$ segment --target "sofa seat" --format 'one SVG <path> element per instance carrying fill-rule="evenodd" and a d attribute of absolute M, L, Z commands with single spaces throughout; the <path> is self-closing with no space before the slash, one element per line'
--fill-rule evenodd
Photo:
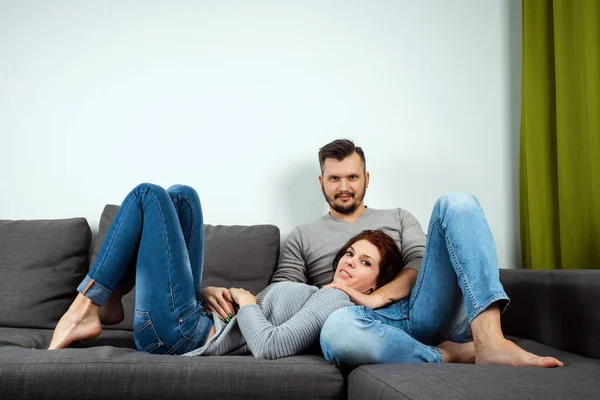
<path fill-rule="evenodd" d="M 299 399 L 316 398 L 340 399 L 346 396 L 344 378 L 338 368 L 317 355 L 302 355 L 270 361 L 247 356 L 195 357 L 155 355 L 138 352 L 132 348 L 133 338 L 131 331 L 106 330 L 96 339 L 86 342 L 84 347 L 53 351 L 43 350 L 51 340 L 52 330 L 42 329 L 0 328 L 0 378 L 2 398 L 11 399 L 31 398 L 31 394 L 35 393 L 35 399 L 136 399 L 175 398 L 179 399 L 220 398 L 260 399 L 279 398 Z"/>
<path fill-rule="evenodd" d="M 483 399 L 487 400 L 500 399 L 596 399 L 600 397 L 600 361 L 549 347 L 530 340 L 510 338 L 527 350 L 539 354 L 553 356 L 566 363 L 564 368 L 546 369 L 531 367 L 522 367 L 452 364 L 411 364 L 363 365 L 352 371 L 348 378 L 348 400 L 407 399 Z"/>

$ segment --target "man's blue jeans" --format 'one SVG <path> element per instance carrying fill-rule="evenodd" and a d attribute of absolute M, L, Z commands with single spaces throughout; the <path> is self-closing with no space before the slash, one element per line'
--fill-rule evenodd
<path fill-rule="evenodd" d="M 501 301 L 503 310 L 508 303 L 508 298 L 500 282 L 496 251 L 491 231 L 480 205 L 475 197 L 465 194 L 449 194 L 440 198 L 434 207 L 428 231 L 424 257 L 417 279 L 410 296 L 381 309 L 373 310 L 360 306 L 344 308 L 336 311 L 328 318 L 321 332 L 321 345 L 325 358 L 343 368 L 352 368 L 364 364 L 412 362 L 443 362 L 441 352 L 435 346 L 445 340 L 464 342 L 469 323 L 494 302 Z"/>
<path fill-rule="evenodd" d="M 185 353 L 203 345 L 213 324 L 212 320 L 202 307 L 201 284 L 203 268 L 203 220 L 200 200 L 196 191 L 188 186 L 176 185 L 166 190 L 156 185 L 146 183 L 138 186 L 127 195 L 107 233 L 93 266 L 86 277 L 78 287 L 78 291 L 100 306 L 104 304 L 114 289 L 120 284 L 124 293 L 131 291 L 134 281 L 136 288 L 134 326 L 135 343 L 138 350 L 160 354 L 180 354 Z"/>

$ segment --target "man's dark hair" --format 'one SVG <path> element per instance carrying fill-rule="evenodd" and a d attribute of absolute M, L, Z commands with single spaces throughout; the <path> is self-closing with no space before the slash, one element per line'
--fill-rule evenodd
<path fill-rule="evenodd" d="M 318 154 L 319 158 L 321 173 L 323 173 L 325 161 L 328 158 L 333 158 L 341 161 L 356 152 L 360 157 L 363 163 L 363 171 L 366 171 L 366 161 L 364 153 L 361 147 L 357 147 L 352 140 L 346 139 L 337 139 L 327 144 L 320 149 Z"/>

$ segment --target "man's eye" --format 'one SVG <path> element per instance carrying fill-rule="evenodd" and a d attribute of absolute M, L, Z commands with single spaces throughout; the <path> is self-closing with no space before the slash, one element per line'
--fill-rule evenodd
<path fill-rule="evenodd" d="M 335 181 L 339 178 L 335 177 L 330 177 L 331 182 L 332 181 Z"/>
<path fill-rule="evenodd" d="M 354 175 L 353 175 L 349 177 L 351 178 L 349 179 L 354 180 L 358 178 L 358 176 Z"/>

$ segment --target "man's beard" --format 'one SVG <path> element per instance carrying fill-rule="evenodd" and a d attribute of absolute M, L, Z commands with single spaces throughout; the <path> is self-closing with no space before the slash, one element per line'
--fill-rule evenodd
<path fill-rule="evenodd" d="M 362 193 L 357 197 L 355 193 L 351 192 L 340 192 L 335 194 L 333 198 L 328 197 L 325 192 L 324 185 L 322 185 L 322 191 L 325 198 L 328 203 L 332 209 L 341 214 L 346 215 L 352 214 L 359 207 L 363 200 L 365 196 L 366 192 L 366 183 L 363 188 Z M 356 199 L 352 203 L 345 206 L 343 205 L 336 204 L 335 201 L 338 198 L 343 195 L 349 195 L 352 199 Z"/>

